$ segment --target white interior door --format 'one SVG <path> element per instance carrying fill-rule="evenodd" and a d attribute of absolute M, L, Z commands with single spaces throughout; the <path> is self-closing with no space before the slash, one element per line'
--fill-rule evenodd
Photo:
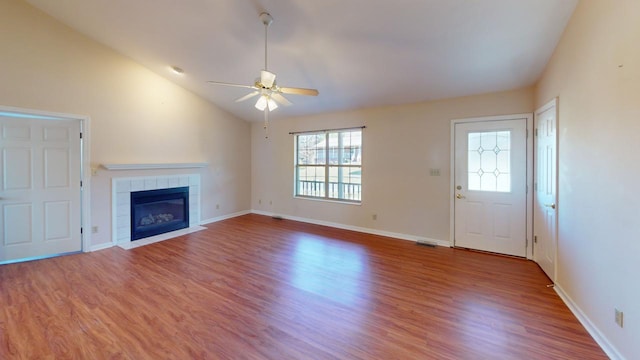
<path fill-rule="evenodd" d="M 80 120 L 46 120 L 20 117 L 0 116 L 0 180 L 0 264 L 22 259 L 31 259 L 65 253 L 81 251 L 82 247 L 81 226 L 81 158 Z"/>
<path fill-rule="evenodd" d="M 519 117 L 501 117 L 501 120 L 493 120 L 455 123 L 454 128 L 455 155 L 454 160 L 454 246 L 524 257 L 527 255 L 526 241 L 527 223 L 527 118 Z"/>
<path fill-rule="evenodd" d="M 556 253 L 557 245 L 557 204 L 556 200 L 557 192 L 557 113 L 556 99 L 537 110 L 535 118 L 536 124 L 536 164 L 535 168 L 536 178 L 535 182 L 534 219 L 534 259 L 540 266 L 550 279 L 555 282 Z"/>

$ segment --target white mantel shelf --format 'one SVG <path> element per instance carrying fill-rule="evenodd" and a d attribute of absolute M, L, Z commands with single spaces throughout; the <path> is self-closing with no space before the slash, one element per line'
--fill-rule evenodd
<path fill-rule="evenodd" d="M 154 163 L 152 164 L 102 164 L 103 167 L 108 170 L 139 170 L 162 169 L 174 169 L 197 168 L 203 168 L 207 166 L 207 163 Z"/>

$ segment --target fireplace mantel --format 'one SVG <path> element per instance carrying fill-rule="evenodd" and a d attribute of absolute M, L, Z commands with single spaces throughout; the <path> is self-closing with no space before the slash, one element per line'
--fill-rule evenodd
<path fill-rule="evenodd" d="M 206 167 L 209 163 L 149 163 L 147 164 L 102 164 L 103 167 L 108 170 L 140 170 L 163 169 L 177 169 L 198 168 L 202 168 Z"/>

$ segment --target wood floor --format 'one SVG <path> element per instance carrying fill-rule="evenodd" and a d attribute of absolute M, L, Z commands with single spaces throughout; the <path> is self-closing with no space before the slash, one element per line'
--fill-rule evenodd
<path fill-rule="evenodd" d="M 208 230 L 127 251 L 119 248 L 38 261 L 0 266 L 0 359 L 606 359 L 602 351 L 548 285 L 549 281 L 534 262 L 442 247 L 430 248 L 399 240 L 254 215 L 248 215 L 209 225 Z"/>

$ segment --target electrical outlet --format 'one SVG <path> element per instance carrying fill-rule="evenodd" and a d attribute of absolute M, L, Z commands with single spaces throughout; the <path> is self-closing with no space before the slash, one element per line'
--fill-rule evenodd
<path fill-rule="evenodd" d="M 269 204 L 270 205 L 272 205 L 272 201 L 270 199 Z"/>
<path fill-rule="evenodd" d="M 260 199 L 259 198 L 258 204 L 262 204 L 262 200 Z"/>
<path fill-rule="evenodd" d="M 377 220 L 377 216 L 378 218 L 377 214 L 372 214 L 372 220 L 375 220 L 373 221 Z"/>
<path fill-rule="evenodd" d="M 220 205 L 218 204 L 216 204 L 216 209 L 219 209 L 220 207 Z"/>
<path fill-rule="evenodd" d="M 91 227 L 92 233 L 96 234 L 94 233 L 98 233 L 99 230 L 98 226 L 93 226 Z"/>
<path fill-rule="evenodd" d="M 623 313 L 621 310 L 615 309 L 615 321 L 622 329 L 623 325 Z"/>

